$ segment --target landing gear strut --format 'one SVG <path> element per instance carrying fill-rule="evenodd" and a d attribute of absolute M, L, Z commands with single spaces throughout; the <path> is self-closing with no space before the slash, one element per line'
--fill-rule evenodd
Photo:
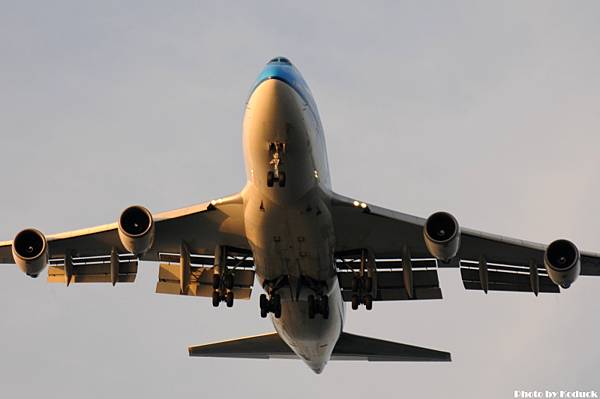
<path fill-rule="evenodd" d="M 273 187 L 274 183 L 278 183 L 279 187 L 285 187 L 286 181 L 286 173 L 282 170 L 283 158 L 285 151 L 285 143 L 278 142 L 274 142 L 269 144 L 269 150 L 271 157 L 271 159 L 269 163 L 272 169 L 267 172 L 267 187 Z"/>

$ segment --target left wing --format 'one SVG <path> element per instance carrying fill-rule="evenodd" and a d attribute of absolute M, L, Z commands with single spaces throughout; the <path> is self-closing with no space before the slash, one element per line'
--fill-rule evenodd
<path fill-rule="evenodd" d="M 377 272 L 379 285 L 386 276 L 379 271 L 394 270 L 389 267 L 390 262 L 397 264 L 398 275 L 394 276 L 390 273 L 388 280 L 402 280 L 393 288 L 402 288 L 406 291 L 410 291 L 410 275 L 412 275 L 414 290 L 413 295 L 397 294 L 398 299 L 419 298 L 418 294 L 416 260 L 432 259 L 432 256 L 426 246 L 423 234 L 425 219 L 394 211 L 351 199 L 334 193 L 331 206 L 336 238 L 336 251 L 342 254 L 362 249 L 368 250 L 374 257 L 374 268 Z M 439 267 L 460 267 L 465 289 L 542 292 L 559 292 L 559 287 L 551 281 L 543 264 L 545 245 L 505 237 L 462 228 L 460 238 L 460 248 L 455 259 L 451 263 L 436 262 Z M 600 275 L 600 254 L 581 252 L 581 275 Z M 402 258 L 407 258 L 406 254 L 413 260 L 411 273 L 405 272 L 402 266 Z M 425 286 L 439 288 L 436 272 L 434 278 L 430 271 Z"/>
<path fill-rule="evenodd" d="M 200 285 L 200 279 L 194 280 L 193 271 L 200 273 L 204 264 L 212 266 L 214 253 L 219 246 L 234 248 L 238 254 L 249 252 L 249 247 L 246 239 L 243 218 L 243 201 L 240 194 L 175 210 L 153 215 L 155 236 L 152 246 L 139 257 L 143 260 L 168 262 L 161 266 L 161 275 L 167 284 L 175 282 L 179 285 L 179 276 L 168 279 L 173 268 L 170 263 L 179 262 L 183 242 L 189 252 L 191 281 Z M 105 225 L 47 236 L 49 264 L 49 281 L 64 281 L 67 273 L 74 275 L 66 282 L 110 282 L 110 264 L 115 255 L 119 262 L 117 282 L 130 282 L 134 280 L 137 269 L 137 258 L 129 253 L 124 247 L 119 237 L 117 223 Z M 12 253 L 12 241 L 0 242 L 0 263 L 15 263 Z M 227 261 L 234 264 L 236 259 Z M 201 295 L 194 290 L 193 295 Z M 244 262 L 243 266 L 247 268 L 248 263 Z M 249 280 L 247 275 L 242 281 Z"/>

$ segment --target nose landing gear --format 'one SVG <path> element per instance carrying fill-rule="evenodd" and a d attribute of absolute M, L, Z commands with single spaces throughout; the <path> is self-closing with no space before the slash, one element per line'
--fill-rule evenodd
<path fill-rule="evenodd" d="M 273 142 L 269 144 L 269 150 L 271 157 L 271 159 L 269 163 L 272 169 L 267 172 L 267 187 L 273 187 L 274 183 L 278 183 L 279 187 L 285 187 L 286 181 L 286 173 L 282 170 L 283 158 L 285 154 L 285 143 L 277 142 Z"/>

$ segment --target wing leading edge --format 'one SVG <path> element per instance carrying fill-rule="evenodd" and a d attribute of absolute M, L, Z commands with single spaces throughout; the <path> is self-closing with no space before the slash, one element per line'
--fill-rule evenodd
<path fill-rule="evenodd" d="M 250 249 L 245 237 L 243 219 L 243 203 L 240 193 L 225 198 L 171 211 L 164 212 L 153 215 L 156 230 L 154 244 L 140 259 L 158 262 L 162 253 L 179 253 L 182 241 L 186 242 L 191 252 L 198 254 L 212 254 L 216 245 L 226 245 L 237 248 Z M 117 222 L 105 225 L 46 236 L 50 259 L 61 258 L 68 252 L 75 258 L 99 257 L 109 255 L 114 247 L 120 255 L 127 252 L 119 240 Z M 12 241 L 0 242 L 0 263 L 14 263 L 11 249 Z"/>

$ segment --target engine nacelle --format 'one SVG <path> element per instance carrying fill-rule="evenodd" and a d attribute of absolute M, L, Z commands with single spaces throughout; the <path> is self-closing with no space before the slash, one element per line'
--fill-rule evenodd
<path fill-rule="evenodd" d="M 136 255 L 141 255 L 150 249 L 153 246 L 155 229 L 152 214 L 145 208 L 141 206 L 132 206 L 125 209 L 120 216 L 118 222 L 118 232 L 122 245 L 130 252 Z"/>
<path fill-rule="evenodd" d="M 581 267 L 579 249 L 571 242 L 564 239 L 559 239 L 551 243 L 547 248 L 544 254 L 544 264 L 550 278 L 554 283 L 566 289 L 576 280 L 580 273 Z"/>
<path fill-rule="evenodd" d="M 29 276 L 35 278 L 44 270 L 48 263 L 48 247 L 46 238 L 40 231 L 30 228 L 19 232 L 15 237 L 12 244 L 12 255 L 17 266 L 25 273 Z"/>
<path fill-rule="evenodd" d="M 429 217 L 425 223 L 424 228 L 424 238 L 426 246 L 432 256 L 439 260 L 447 262 L 457 255 L 460 245 L 460 228 L 456 219 L 450 214 L 446 212 L 436 212 Z"/>

